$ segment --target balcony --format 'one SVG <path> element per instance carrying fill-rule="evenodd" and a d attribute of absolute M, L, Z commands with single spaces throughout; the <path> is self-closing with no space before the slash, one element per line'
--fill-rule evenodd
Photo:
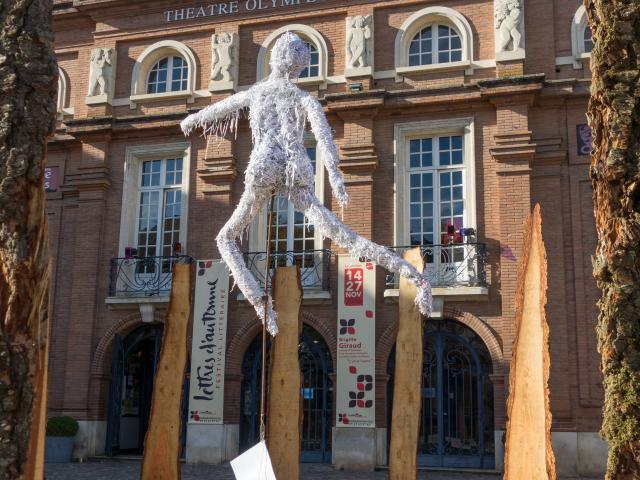
<path fill-rule="evenodd" d="M 109 297 L 168 297 L 171 290 L 172 267 L 175 263 L 192 263 L 193 259 L 189 256 L 183 255 L 179 256 L 135 257 L 112 258 L 110 264 Z"/>
<path fill-rule="evenodd" d="M 446 245 L 420 245 L 424 266 L 424 272 L 433 287 L 458 287 L 462 286 L 477 287 L 486 287 L 486 245 L 482 243 L 453 243 Z M 386 279 L 386 288 L 398 288 L 398 278 L 393 274 L 387 274 Z M 388 248 L 402 256 L 404 251 L 415 248 L 417 246 L 395 246 Z"/>
<path fill-rule="evenodd" d="M 438 245 L 419 245 L 424 264 L 424 272 L 432 287 L 432 293 L 434 297 L 434 312 L 437 317 L 438 310 L 442 308 L 444 297 L 452 297 L 451 300 L 479 300 L 486 297 L 488 293 L 486 271 L 487 256 L 485 243 L 477 242 L 462 242 Z M 398 277 L 392 273 L 386 275 L 384 297 L 395 302 L 398 296 Z M 416 248 L 416 246 L 395 246 L 388 248 L 402 255 L 405 250 Z"/>
<path fill-rule="evenodd" d="M 192 257 L 184 255 L 175 256 L 139 257 L 133 256 L 121 258 L 112 258 L 110 262 L 110 270 L 108 296 L 104 301 L 110 309 L 131 309 L 138 308 L 143 322 L 153 322 L 156 307 L 162 307 L 168 304 L 171 287 L 173 265 L 180 263 L 193 263 Z"/>
<path fill-rule="evenodd" d="M 252 252 L 244 253 L 245 260 L 249 268 L 258 281 L 261 289 L 265 289 L 265 282 L 270 289 L 275 267 L 298 265 L 300 269 L 301 285 L 304 293 L 303 297 L 306 301 L 315 300 L 330 300 L 331 258 L 333 254 L 330 250 L 310 250 L 275 252 L 270 253 L 268 274 L 265 280 L 266 260 L 267 252 Z"/>

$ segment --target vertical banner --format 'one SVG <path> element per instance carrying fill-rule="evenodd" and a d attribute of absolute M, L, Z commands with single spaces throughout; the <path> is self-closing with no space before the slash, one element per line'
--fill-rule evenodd
<path fill-rule="evenodd" d="M 338 260 L 338 301 L 337 368 L 336 427 L 375 427 L 375 263 L 355 261 L 351 255 L 339 255 Z"/>
<path fill-rule="evenodd" d="M 229 273 L 225 263 L 219 260 L 197 260 L 193 326 L 189 401 L 189 423 L 206 424 L 223 424 L 225 358 L 227 317 L 229 286 Z"/>

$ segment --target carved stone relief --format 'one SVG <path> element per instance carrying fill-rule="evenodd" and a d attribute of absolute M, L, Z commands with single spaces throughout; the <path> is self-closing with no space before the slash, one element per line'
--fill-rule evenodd
<path fill-rule="evenodd" d="M 91 50 L 88 89 L 86 103 L 91 104 L 110 103 L 113 97 L 115 82 L 115 72 L 116 52 L 114 48 L 95 48 Z"/>
<path fill-rule="evenodd" d="M 373 15 L 356 15 L 358 16 L 348 17 L 346 21 L 346 60 L 345 77 L 351 77 L 367 75 L 372 75 L 373 71 Z"/>
<path fill-rule="evenodd" d="M 226 32 L 216 33 L 211 36 L 211 42 L 212 56 L 209 89 L 211 91 L 216 91 L 235 90 L 237 86 L 238 66 L 238 38 L 236 33 Z"/>

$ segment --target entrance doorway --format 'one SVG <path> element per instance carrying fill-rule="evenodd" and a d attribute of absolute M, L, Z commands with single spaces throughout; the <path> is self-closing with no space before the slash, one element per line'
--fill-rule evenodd
<path fill-rule="evenodd" d="M 333 391 L 329 378 L 332 368 L 330 352 L 323 338 L 311 327 L 304 325 L 299 344 L 299 354 L 302 382 L 301 392 L 303 415 L 300 462 L 331 462 L 331 427 Z M 259 433 L 260 388 L 262 340 L 259 334 L 248 348 L 244 356 L 242 369 L 243 377 L 241 392 L 240 450 L 244 451 L 258 442 Z M 269 349 L 267 355 L 267 365 L 269 361 Z"/>
<path fill-rule="evenodd" d="M 429 320 L 425 322 L 421 417 L 418 450 L 418 466 L 472 468 L 494 468 L 493 388 L 489 376 L 491 372 L 491 360 L 489 352 L 481 338 L 469 328 L 457 322 L 448 320 Z M 390 377 L 388 387 L 388 418 L 391 423 L 391 407 L 393 400 L 393 376 L 395 369 L 395 347 L 390 356 L 388 370 Z"/>
<path fill-rule="evenodd" d="M 163 328 L 163 324 L 154 324 L 140 327 L 124 338 L 116 334 L 114 340 L 111 372 L 112 376 L 109 396 L 107 418 L 107 436 L 105 450 L 106 455 L 139 455 L 143 453 L 145 435 L 148 427 L 153 388 L 153 382 L 159 358 Z M 186 424 L 186 397 L 183 396 L 183 425 Z M 183 431 L 182 439 L 186 438 Z M 188 391 L 188 384 L 184 390 Z"/>

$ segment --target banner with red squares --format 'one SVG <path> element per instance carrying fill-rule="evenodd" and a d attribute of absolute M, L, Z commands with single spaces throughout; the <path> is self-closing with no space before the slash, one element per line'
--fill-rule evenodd
<path fill-rule="evenodd" d="M 338 285 L 337 368 L 336 417 L 336 427 L 375 427 L 375 263 L 364 260 L 357 260 L 349 255 L 341 255 L 338 259 L 339 278 Z"/>

